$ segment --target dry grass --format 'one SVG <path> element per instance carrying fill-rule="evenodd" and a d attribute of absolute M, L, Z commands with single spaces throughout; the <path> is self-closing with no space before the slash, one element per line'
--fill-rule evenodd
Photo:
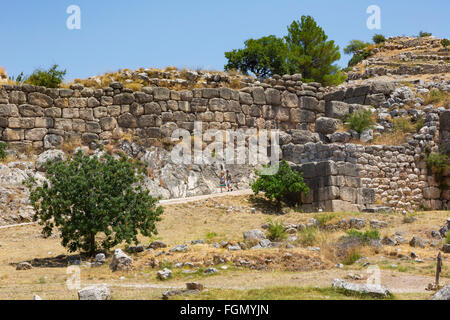
<path fill-rule="evenodd" d="M 407 133 L 399 131 L 398 132 L 386 133 L 385 133 L 380 136 L 375 138 L 373 142 L 370 144 L 379 145 L 400 145 L 406 142 L 407 140 Z"/>
<path fill-rule="evenodd" d="M 241 299 L 270 297 L 280 290 L 276 287 L 288 288 L 281 299 L 324 299 L 332 294 L 327 291 L 333 278 L 343 278 L 351 270 L 365 271 L 361 265 L 354 264 L 343 269 L 332 269 L 333 265 L 338 262 L 332 244 L 345 234 L 344 230 L 330 231 L 318 230 L 312 244 L 321 248 L 321 252 L 312 252 L 304 247 L 289 250 L 279 249 L 231 252 L 223 249 L 215 249 L 208 245 L 191 246 L 190 252 L 157 257 L 150 252 L 133 255 L 134 267 L 130 272 L 111 273 L 107 265 L 95 268 L 81 267 L 82 286 L 97 283 L 107 283 L 111 285 L 113 299 L 158 299 L 167 287 L 184 287 L 184 282 L 201 281 L 209 290 L 193 298 L 214 298 L 229 299 L 237 288 L 246 288 L 236 298 Z M 401 214 L 337 213 L 316 215 L 302 214 L 286 208 L 284 215 L 276 215 L 271 208 L 264 208 L 261 201 L 256 203 L 254 198 L 246 196 L 220 197 L 191 203 L 166 206 L 162 221 L 157 224 L 159 234 L 152 239 L 140 238 L 143 246 L 158 238 L 171 246 L 199 239 L 203 239 L 210 243 L 225 240 L 229 242 L 240 242 L 244 231 L 260 228 L 269 218 L 287 224 L 305 224 L 313 217 L 321 221 L 323 226 L 332 225 L 344 218 L 356 216 L 367 220 L 376 219 L 388 222 L 388 228 L 382 230 L 382 236 L 391 235 L 397 231 L 404 231 L 408 239 L 414 235 L 426 239 L 430 231 L 439 228 L 448 216 L 448 212 L 436 212 L 416 213 L 418 220 L 413 223 L 404 224 Z M 56 256 L 69 254 L 61 245 L 58 236 L 45 239 L 40 235 L 40 227 L 36 225 L 0 230 L 1 253 L 0 266 L 0 299 L 31 299 L 34 293 L 46 299 L 76 299 L 76 290 L 67 290 L 66 281 L 69 276 L 65 267 L 57 264 Z M 395 247 L 384 247 L 379 253 L 367 248 L 361 248 L 360 255 L 368 257 L 373 264 L 379 264 L 382 269 L 383 280 L 391 287 L 399 283 L 415 294 L 395 295 L 400 299 L 424 298 L 430 295 L 422 290 L 433 276 L 434 261 L 437 251 L 431 248 L 411 248 L 407 244 Z M 221 270 L 217 275 L 206 276 L 201 273 L 186 275 L 175 269 L 173 279 L 163 282 L 156 279 L 157 269 L 149 266 L 155 259 L 168 265 L 188 261 L 199 264 L 212 259 L 217 254 L 227 259 L 228 271 Z M 268 269 L 258 271 L 232 266 L 232 263 L 243 259 L 262 265 L 269 259 Z M 408 254 L 413 249 L 425 262 L 421 264 L 400 260 L 392 252 Z M 17 272 L 14 267 L 18 262 L 34 260 L 35 267 L 31 270 Z M 448 282 L 450 275 L 447 255 L 444 255 L 443 283 Z M 310 287 L 316 286 L 323 288 L 312 293 Z M 227 213 L 229 206 L 238 209 Z M 251 207 L 256 207 L 256 214 L 251 213 Z M 389 267 L 395 263 L 399 266 L 395 268 Z M 339 295 L 335 299 L 345 299 Z M 46 266 L 36 265 L 44 262 Z"/>
<path fill-rule="evenodd" d="M 450 93 L 448 92 L 441 91 L 436 89 L 434 89 L 427 93 L 422 95 L 421 97 L 424 101 L 425 105 L 429 105 L 431 104 L 435 106 L 436 108 L 441 107 L 446 107 L 450 106 Z"/>

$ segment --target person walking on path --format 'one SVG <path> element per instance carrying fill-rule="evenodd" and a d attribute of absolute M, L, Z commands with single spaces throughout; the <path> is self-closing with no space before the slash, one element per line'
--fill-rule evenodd
<path fill-rule="evenodd" d="M 233 191 L 232 186 L 232 177 L 229 171 L 230 170 L 226 170 L 226 181 L 228 192 L 229 192 Z"/>
<path fill-rule="evenodd" d="M 225 189 L 227 185 L 226 184 L 225 175 L 223 171 L 221 172 L 220 181 L 220 189 L 222 194 L 224 187 Z"/>

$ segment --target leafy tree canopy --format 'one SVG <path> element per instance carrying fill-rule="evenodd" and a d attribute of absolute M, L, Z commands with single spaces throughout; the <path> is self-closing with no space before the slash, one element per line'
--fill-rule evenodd
<path fill-rule="evenodd" d="M 251 187 L 254 193 L 265 192 L 265 197 L 272 201 L 275 200 L 278 206 L 280 206 L 282 201 L 290 203 L 295 202 L 299 203 L 301 199 L 300 197 L 302 193 L 306 194 L 310 191 L 303 179 L 302 174 L 292 169 L 287 162 L 283 160 L 280 164 L 279 169 L 275 175 L 263 175 L 260 171 L 256 170 L 255 172 L 259 178 L 251 185 Z"/>
<path fill-rule="evenodd" d="M 225 70 L 236 69 L 247 75 L 249 71 L 258 77 L 263 78 L 269 77 L 275 74 L 282 74 L 286 73 L 285 65 L 285 61 L 287 53 L 286 47 L 282 39 L 272 35 L 271 36 L 263 37 L 259 39 L 250 39 L 244 42 L 245 48 L 231 51 L 225 53 L 225 57 L 228 59 L 228 63 L 225 67 Z"/>
<path fill-rule="evenodd" d="M 257 39 L 250 39 L 244 42 L 245 48 L 224 53 L 229 63 L 225 66 L 225 70 L 237 69 L 246 74 L 250 71 L 259 77 L 265 78 L 277 74 L 290 74 L 301 73 L 306 81 L 315 81 L 320 82 L 326 85 L 338 84 L 345 80 L 345 76 L 341 74 L 339 68 L 333 64 L 341 58 L 339 48 L 334 42 L 329 40 L 322 28 L 309 16 L 302 16 L 300 21 L 294 21 L 288 28 L 288 35 L 281 39 L 274 36 L 270 36 Z"/>
<path fill-rule="evenodd" d="M 152 197 L 147 190 L 143 189 L 142 184 L 145 174 L 144 166 L 133 162 L 123 155 L 117 158 L 107 155 L 101 157 L 85 155 L 80 151 L 72 157 L 62 162 L 48 162 L 47 167 L 47 182 L 41 183 L 33 179 L 26 182 L 30 190 L 30 200 L 35 212 L 34 218 L 43 226 L 43 236 L 50 236 L 54 227 L 60 231 L 62 239 L 62 245 L 72 252 L 80 250 L 92 255 L 99 249 L 109 249 L 125 241 L 129 243 L 133 242 L 137 243 L 137 236 L 138 232 L 147 237 L 157 233 L 155 222 L 159 221 L 163 210 L 160 206 L 156 207 L 158 200 Z"/>
<path fill-rule="evenodd" d="M 344 48 L 344 53 L 347 54 L 354 54 L 364 49 L 370 45 L 371 44 L 360 40 L 352 40 L 347 47 Z"/>
<path fill-rule="evenodd" d="M 334 41 L 329 40 L 323 29 L 317 25 L 316 21 L 310 16 L 302 16 L 300 21 L 294 21 L 288 28 L 288 34 L 285 38 L 289 51 L 288 60 L 288 69 L 290 74 L 297 73 L 301 73 L 304 79 L 308 79 L 328 85 L 338 84 L 345 80 L 345 76 L 341 74 L 339 68 L 334 63 L 340 59 L 341 55 L 339 51 L 339 46 L 335 45 Z"/>
<path fill-rule="evenodd" d="M 49 88 L 58 88 L 62 82 L 66 74 L 66 70 L 58 70 L 58 65 L 55 64 L 47 70 L 38 69 L 25 80 L 25 83 L 37 86 L 43 86 Z M 23 74 L 21 74 L 18 81 L 22 81 Z"/>

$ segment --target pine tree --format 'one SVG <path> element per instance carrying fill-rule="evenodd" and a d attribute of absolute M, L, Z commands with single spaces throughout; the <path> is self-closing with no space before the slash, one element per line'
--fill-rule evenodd
<path fill-rule="evenodd" d="M 341 57 L 338 46 L 332 40 L 328 41 L 328 38 L 324 31 L 315 21 L 311 16 L 302 16 L 300 21 L 294 21 L 288 28 L 288 34 L 285 39 L 289 51 L 288 56 L 288 69 L 289 73 L 301 73 L 304 79 L 320 82 L 327 85 L 337 84 L 342 82 L 345 77 L 333 63 L 339 60 Z"/>

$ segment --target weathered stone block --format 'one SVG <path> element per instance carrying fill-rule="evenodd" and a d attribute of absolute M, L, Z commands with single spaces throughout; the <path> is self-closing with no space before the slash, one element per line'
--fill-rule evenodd
<path fill-rule="evenodd" d="M 26 130 L 25 133 L 25 138 L 26 140 L 37 141 L 43 140 L 43 139 L 47 133 L 47 129 L 43 128 L 34 128 L 36 129 Z"/>
<path fill-rule="evenodd" d="M 28 100 L 29 104 L 35 105 L 38 106 L 45 108 L 51 107 L 53 104 L 53 99 L 50 97 L 42 93 L 37 92 L 33 92 L 28 94 Z"/>
<path fill-rule="evenodd" d="M 266 101 L 264 89 L 261 87 L 257 87 L 252 89 L 253 102 L 258 105 L 262 105 L 266 104 Z"/>
<path fill-rule="evenodd" d="M 130 93 L 123 93 L 121 94 L 115 95 L 113 99 L 115 105 L 128 105 L 132 104 L 135 100 L 134 95 Z M 167 88 L 163 88 L 166 89 L 168 93 L 168 89 Z M 154 88 L 157 89 L 163 89 L 161 88 Z"/>
<path fill-rule="evenodd" d="M 20 105 L 18 109 L 21 116 L 26 117 L 40 117 L 44 115 L 43 109 L 42 107 L 26 104 L 22 104 L 24 105 Z"/>
<path fill-rule="evenodd" d="M 350 107 L 347 103 L 339 101 L 330 101 L 326 103 L 325 108 L 325 116 L 331 118 L 342 119 L 350 113 Z"/>
<path fill-rule="evenodd" d="M 244 92 L 239 92 L 239 100 L 241 104 L 251 105 L 253 104 L 253 100 L 252 96 L 248 93 Z"/>
<path fill-rule="evenodd" d="M 9 128 L 20 129 L 27 129 L 34 128 L 35 124 L 35 118 L 9 118 L 9 120 L 8 124 Z"/>
<path fill-rule="evenodd" d="M 17 141 L 24 140 L 24 130 L 22 129 L 17 129 L 6 128 L 3 132 L 3 140 L 8 141 Z"/>
<path fill-rule="evenodd" d="M 3 117 L 17 117 L 19 116 L 19 112 L 17 106 L 12 104 L 10 104 L 4 105 L 0 104 L 0 116 Z"/>
<path fill-rule="evenodd" d="M 281 103 L 283 107 L 290 108 L 298 108 L 299 106 L 299 102 L 298 97 L 296 94 L 285 91 L 281 96 Z"/>
<path fill-rule="evenodd" d="M 280 91 L 272 88 L 268 88 L 265 92 L 266 103 L 269 105 L 273 106 L 277 106 L 281 105 L 281 95 Z"/>
<path fill-rule="evenodd" d="M 137 126 L 137 120 L 135 116 L 134 116 L 130 113 L 124 113 L 118 117 L 118 123 L 120 127 L 129 128 L 136 128 Z"/>
<path fill-rule="evenodd" d="M 341 120 L 330 118 L 325 117 L 321 117 L 315 121 L 315 131 L 319 133 L 326 134 L 331 134 L 335 132 L 342 124 Z"/>

